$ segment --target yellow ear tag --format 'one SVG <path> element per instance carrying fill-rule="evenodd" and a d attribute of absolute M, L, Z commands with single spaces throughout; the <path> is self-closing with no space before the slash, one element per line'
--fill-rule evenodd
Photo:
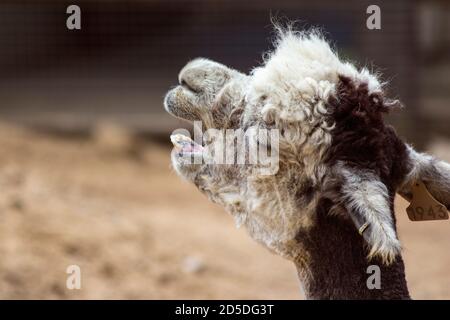
<path fill-rule="evenodd" d="M 412 185 L 412 200 L 410 204 L 406 210 L 409 218 L 412 221 L 420 221 L 441 220 L 445 220 L 449 219 L 447 208 L 443 204 L 439 202 L 430 194 L 425 185 L 422 181 L 418 181 Z"/>

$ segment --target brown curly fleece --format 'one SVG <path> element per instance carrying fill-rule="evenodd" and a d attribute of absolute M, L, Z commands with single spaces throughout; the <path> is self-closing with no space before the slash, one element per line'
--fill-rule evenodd
<path fill-rule="evenodd" d="M 308 276 L 299 271 L 299 277 L 304 279 L 306 293 L 309 299 L 410 299 L 405 277 L 404 263 L 400 255 L 389 267 L 376 257 L 369 262 L 366 258 L 369 251 L 363 238 L 358 233 L 350 219 L 342 219 L 342 216 L 330 215 L 331 210 L 339 206 L 342 198 L 340 192 L 341 181 L 337 180 L 329 182 L 327 191 L 319 202 L 314 230 L 299 233 L 296 239 L 310 255 L 307 264 L 301 261 L 297 262 L 298 271 L 307 267 L 313 274 Z M 389 193 L 391 214 L 395 225 L 394 206 L 395 192 L 408 171 L 407 164 L 407 150 L 405 145 L 397 136 L 393 128 L 384 123 L 382 115 L 389 111 L 391 102 L 376 94 L 369 94 L 367 84 L 356 85 L 351 79 L 341 76 L 336 96 L 328 101 L 332 111 L 330 120 L 337 124 L 332 133 L 332 143 L 325 160 L 331 167 L 339 161 L 350 167 L 373 171 L 387 187 Z M 368 265 L 379 265 L 381 273 L 381 289 L 369 290 L 366 283 L 369 276 L 366 272 Z M 348 211 L 340 210 L 345 215 L 349 215 Z"/>

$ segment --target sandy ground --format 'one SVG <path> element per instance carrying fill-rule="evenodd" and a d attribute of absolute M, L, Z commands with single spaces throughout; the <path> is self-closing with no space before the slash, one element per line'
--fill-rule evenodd
<path fill-rule="evenodd" d="M 0 124 L 0 299 L 72 299 L 76 298 L 105 299 L 303 299 L 293 264 L 272 254 L 251 240 L 243 230 L 236 229 L 232 220 L 221 208 L 211 203 L 193 187 L 179 179 L 171 169 L 169 163 L 170 148 L 150 143 L 131 144 L 119 135 L 97 134 L 95 139 L 70 139 L 40 134 Z M 450 299 L 450 221 L 417 223 L 408 222 L 403 199 L 396 202 L 400 237 L 404 246 L 407 274 L 412 297 L 422 299 Z M 80 265 L 82 276 L 82 289 L 69 291 L 66 286 L 66 268 L 70 265 Z M 443 156 L 449 156 L 448 143 L 437 146 Z"/>

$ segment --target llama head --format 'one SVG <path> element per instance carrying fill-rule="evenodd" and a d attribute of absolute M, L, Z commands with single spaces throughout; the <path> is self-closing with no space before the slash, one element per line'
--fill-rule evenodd
<path fill-rule="evenodd" d="M 378 172 L 367 172 L 361 167 L 361 180 L 350 178 L 347 173 L 359 171 L 345 168 L 345 159 L 330 160 L 330 151 L 337 148 L 334 144 L 334 130 L 350 116 L 358 115 L 354 109 L 360 102 L 351 99 L 363 99 L 369 106 L 360 113 L 373 112 L 378 120 L 378 113 L 385 110 L 388 103 L 383 97 L 382 86 L 377 77 L 365 69 L 358 69 L 353 64 L 341 61 L 318 32 L 298 33 L 289 30 L 280 32 L 274 51 L 267 54 L 264 63 L 247 75 L 207 59 L 197 59 L 187 64 L 179 73 L 179 85 L 167 93 L 165 100 L 165 109 L 177 117 L 192 121 L 199 120 L 206 129 L 240 129 L 244 135 L 243 140 L 246 148 L 252 140 L 257 146 L 266 148 L 270 154 L 277 153 L 277 169 L 265 175 L 254 168 L 263 164 L 247 162 L 218 164 L 213 161 L 201 161 L 212 157 L 207 148 L 214 142 L 216 153 L 218 144 L 222 152 L 228 152 L 230 141 L 206 138 L 202 143 L 180 135 L 173 136 L 172 141 L 176 147 L 172 153 L 172 164 L 180 175 L 193 183 L 213 201 L 222 204 L 235 218 L 238 224 L 244 224 L 253 238 L 280 254 L 292 259 L 305 255 L 298 243 L 297 234 L 314 226 L 318 202 L 331 193 L 334 206 L 329 212 L 348 212 L 342 217 L 354 220 L 357 229 L 366 224 L 363 235 L 372 248 L 371 255 L 381 255 L 385 261 L 392 261 L 398 252 L 399 248 L 386 188 L 377 180 L 374 187 L 367 181 L 368 190 L 381 190 L 381 198 L 371 197 L 377 201 L 383 198 L 385 208 L 365 214 L 363 206 L 370 207 L 371 203 L 364 203 L 365 195 L 360 193 L 361 199 L 352 199 L 351 191 L 355 183 L 365 183 L 365 177 L 379 177 Z M 275 139 L 263 139 L 258 133 L 263 129 L 276 131 Z M 243 148 L 243 159 L 247 160 L 252 157 L 250 149 Z M 353 107 L 339 108 L 341 100 Z M 232 158 L 237 159 L 239 150 L 234 148 Z M 336 180 L 342 187 L 336 188 Z"/>

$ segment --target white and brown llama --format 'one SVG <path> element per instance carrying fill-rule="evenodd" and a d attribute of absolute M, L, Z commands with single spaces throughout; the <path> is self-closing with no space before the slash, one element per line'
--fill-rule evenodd
<path fill-rule="evenodd" d="M 220 165 L 212 163 L 194 163 L 185 160 L 193 156 L 202 156 L 207 147 L 180 136 L 172 136 L 173 142 L 178 148 L 172 155 L 173 166 L 180 175 L 195 184 L 211 200 L 224 206 L 234 217 L 238 223 L 245 226 L 253 238 L 275 252 L 294 261 L 308 299 L 409 299 L 400 244 L 397 236 L 393 202 L 396 192 L 411 198 L 411 185 L 420 178 L 433 195 L 448 208 L 450 204 L 450 165 L 414 150 L 398 138 L 393 128 L 384 123 L 382 116 L 399 103 L 384 96 L 383 85 L 376 75 L 341 60 L 318 32 L 296 32 L 288 30 L 279 32 L 274 51 L 266 55 L 265 63 L 247 75 L 210 60 L 201 58 L 189 62 L 179 73 L 179 85 L 168 92 L 165 101 L 165 109 L 174 116 L 191 121 L 201 121 L 204 128 L 233 129 L 246 129 L 253 127 L 280 130 L 279 143 L 276 147 L 279 154 L 278 171 L 273 175 L 259 174 L 248 165 Z M 368 265 L 380 265 L 382 286 L 380 290 L 370 290 L 366 285 Z"/>

